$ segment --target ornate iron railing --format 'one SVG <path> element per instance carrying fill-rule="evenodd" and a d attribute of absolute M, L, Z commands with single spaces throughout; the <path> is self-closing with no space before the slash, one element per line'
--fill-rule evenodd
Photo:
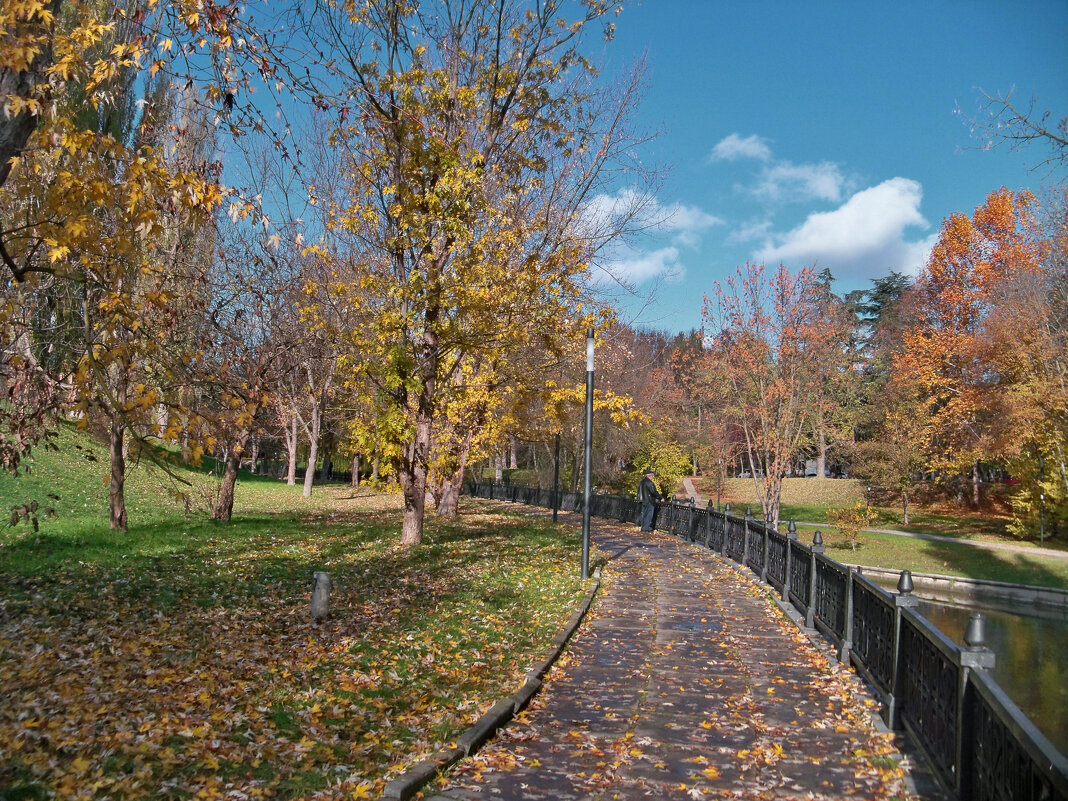
<path fill-rule="evenodd" d="M 916 603 L 908 570 L 902 572 L 897 594 L 888 592 L 861 575 L 825 555 L 820 531 L 815 532 L 812 545 L 799 542 L 793 524 L 785 535 L 752 518 L 733 515 L 728 504 L 723 511 L 672 501 L 658 504 L 657 528 L 716 552 L 751 570 L 799 612 L 808 628 L 818 630 L 836 646 L 839 658 L 852 664 L 864 676 L 883 705 L 883 716 L 890 728 L 906 728 L 926 754 L 943 782 L 963 801 L 1068 801 L 1068 760 L 1035 727 L 991 677 L 995 655 L 984 646 L 982 616 L 974 613 L 963 645 L 956 645 L 913 609 Z M 475 497 L 535 504 L 570 511 L 582 509 L 582 494 L 496 484 L 470 483 L 466 490 Z M 637 524 L 641 509 L 635 498 L 594 494 L 590 498 L 591 515 Z"/>

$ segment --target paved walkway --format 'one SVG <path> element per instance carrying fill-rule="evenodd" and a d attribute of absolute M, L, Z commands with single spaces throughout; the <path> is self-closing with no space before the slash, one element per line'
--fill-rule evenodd
<path fill-rule="evenodd" d="M 766 590 L 708 552 L 662 534 L 639 535 L 633 527 L 594 521 L 595 544 L 609 558 L 600 595 L 569 648 L 530 707 L 475 756 L 458 764 L 443 787 L 425 789 L 425 796 L 440 801 L 472 801 L 476 799 L 618 799 L 795 798 L 816 799 L 909 797 L 905 779 L 909 760 L 902 762 L 890 736 L 877 730 L 870 721 L 875 706 L 854 674 L 829 660 L 766 599 Z"/>

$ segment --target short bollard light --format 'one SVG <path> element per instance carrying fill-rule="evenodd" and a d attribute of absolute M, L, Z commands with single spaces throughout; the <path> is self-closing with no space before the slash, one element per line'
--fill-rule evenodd
<path fill-rule="evenodd" d="M 315 571 L 314 576 L 314 581 L 311 600 L 311 617 L 313 621 L 320 622 L 328 616 L 329 610 L 329 597 L 331 586 L 330 576 L 327 572 Z"/>

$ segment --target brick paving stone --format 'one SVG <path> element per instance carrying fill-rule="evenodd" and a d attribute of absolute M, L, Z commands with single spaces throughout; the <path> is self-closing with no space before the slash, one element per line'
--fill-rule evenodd
<path fill-rule="evenodd" d="M 594 521 L 594 543 L 608 558 L 600 593 L 588 617 L 529 708 L 472 758 L 463 761 L 438 785 L 424 792 L 433 801 L 548 799 L 678 799 L 688 801 L 716 798 L 785 799 L 921 798 L 909 791 L 909 761 L 901 759 L 892 737 L 872 724 L 875 703 L 852 672 L 830 660 L 767 600 L 767 591 L 712 553 L 663 534 L 640 534 L 634 527 Z"/>

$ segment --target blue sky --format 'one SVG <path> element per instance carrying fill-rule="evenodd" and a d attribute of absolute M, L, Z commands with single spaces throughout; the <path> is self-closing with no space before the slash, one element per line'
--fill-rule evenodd
<path fill-rule="evenodd" d="M 628 304 L 624 314 L 637 324 L 676 332 L 699 326 L 702 296 L 746 259 L 797 268 L 812 264 L 833 270 L 838 292 L 864 287 L 893 269 L 916 274 L 944 217 L 955 211 L 971 212 L 994 188 L 1039 188 L 1066 173 L 1030 169 L 1047 151 L 982 150 L 957 109 L 980 118 L 979 87 L 992 94 L 1015 88 L 1015 99 L 1026 105 L 1032 96 L 1058 118 L 1068 113 L 1068 1 L 839 3 L 823 2 L 704 2 L 700 0 L 645 0 L 624 8 L 602 64 L 608 72 L 643 56 L 647 59 L 647 91 L 636 124 L 661 133 L 641 151 L 643 161 L 666 169 L 655 203 L 669 219 L 662 229 L 606 256 L 612 268 L 631 277 L 642 293 L 657 289 L 652 305 Z"/>

